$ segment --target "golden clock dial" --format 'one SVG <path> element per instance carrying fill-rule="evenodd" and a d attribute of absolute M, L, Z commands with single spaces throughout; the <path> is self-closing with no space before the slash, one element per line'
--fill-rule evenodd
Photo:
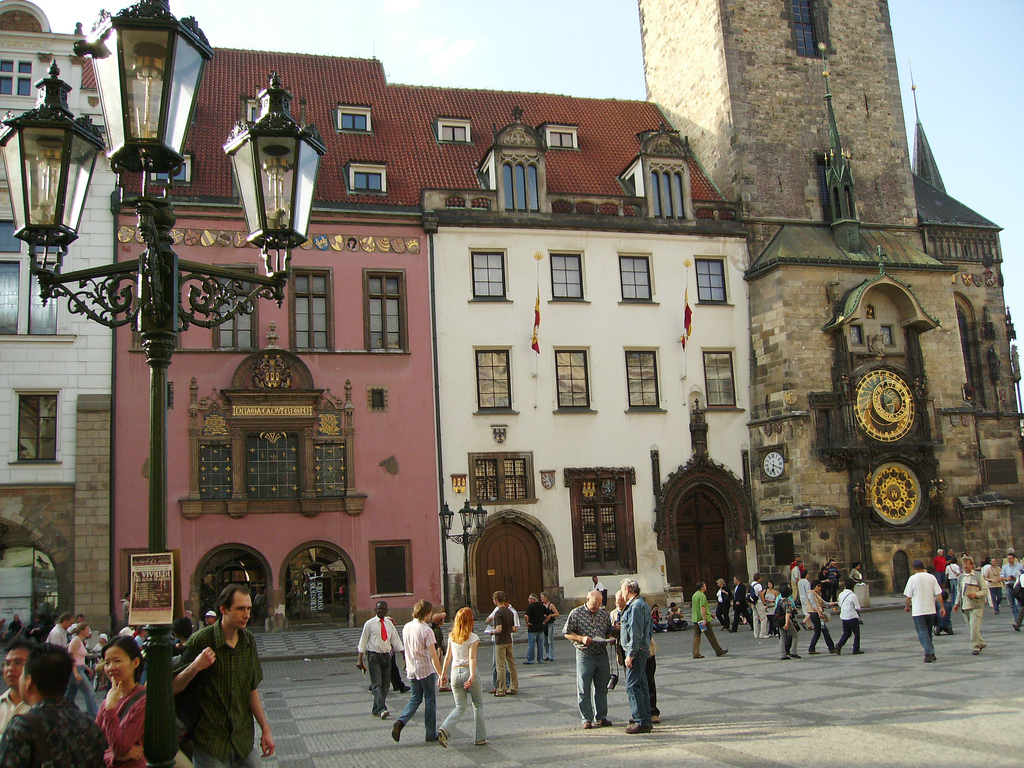
<path fill-rule="evenodd" d="M 895 525 L 906 525 L 913 521 L 921 507 L 922 499 L 920 483 L 915 473 L 905 465 L 897 462 L 892 462 L 879 466 L 872 476 L 869 485 L 871 505 L 877 514 L 888 523 Z"/>
<path fill-rule="evenodd" d="M 886 370 L 875 370 L 864 375 L 857 385 L 855 392 L 855 413 L 857 422 L 866 435 L 875 440 L 882 442 L 894 442 L 906 436 L 912 428 L 915 416 L 915 405 L 910 388 L 903 378 L 893 372 Z"/>

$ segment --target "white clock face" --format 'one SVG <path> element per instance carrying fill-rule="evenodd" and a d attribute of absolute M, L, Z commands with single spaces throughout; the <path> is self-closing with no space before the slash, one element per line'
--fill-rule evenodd
<path fill-rule="evenodd" d="M 784 473 L 785 461 L 783 456 L 779 451 L 773 450 L 764 455 L 762 462 L 762 468 L 766 477 L 774 479 L 779 477 Z"/>

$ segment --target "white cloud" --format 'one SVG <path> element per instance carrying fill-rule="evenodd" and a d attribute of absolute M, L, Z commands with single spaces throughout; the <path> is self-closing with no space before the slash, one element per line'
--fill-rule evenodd
<path fill-rule="evenodd" d="M 421 0 L 385 0 L 383 4 L 383 11 L 386 13 L 393 13 L 402 14 L 417 10 L 421 3 Z"/>

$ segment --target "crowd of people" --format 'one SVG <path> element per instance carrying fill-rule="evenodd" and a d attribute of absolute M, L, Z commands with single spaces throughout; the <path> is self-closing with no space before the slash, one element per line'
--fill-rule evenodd
<path fill-rule="evenodd" d="M 116 768 L 145 768 L 144 739 L 146 700 L 145 631 L 127 626 L 112 640 L 102 633 L 90 647 L 91 627 L 84 617 L 65 612 L 41 641 L 22 631 L 7 640 L 2 675 L 7 688 L 0 698 L 0 765 L 4 768 Z M 254 721 L 261 726 L 260 751 L 264 757 L 274 754 L 275 746 L 258 691 L 262 673 L 253 636 L 247 629 L 253 605 L 247 586 L 231 584 L 221 593 L 213 619 L 196 632 L 190 617 L 183 617 L 173 625 L 176 642 L 173 677 L 179 740 L 176 755 L 172 753 L 175 768 L 256 768 Z M 80 696 L 83 710 L 74 703 Z"/>

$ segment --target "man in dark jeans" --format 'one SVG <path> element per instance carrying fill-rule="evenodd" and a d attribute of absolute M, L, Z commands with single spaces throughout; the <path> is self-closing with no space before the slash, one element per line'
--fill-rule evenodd
<path fill-rule="evenodd" d="M 528 638 L 528 649 L 525 664 L 533 664 L 536 656 L 536 663 L 543 663 L 546 629 L 545 620 L 547 616 L 547 609 L 534 592 L 528 596 L 528 605 L 526 611 Z"/>
<path fill-rule="evenodd" d="M 746 585 L 739 576 L 734 576 L 733 582 L 732 597 L 734 617 L 731 628 L 729 631 L 733 633 L 737 632 L 742 618 L 745 619 L 750 629 L 753 630 L 753 624 L 750 604 L 747 600 L 747 589 Z"/>

